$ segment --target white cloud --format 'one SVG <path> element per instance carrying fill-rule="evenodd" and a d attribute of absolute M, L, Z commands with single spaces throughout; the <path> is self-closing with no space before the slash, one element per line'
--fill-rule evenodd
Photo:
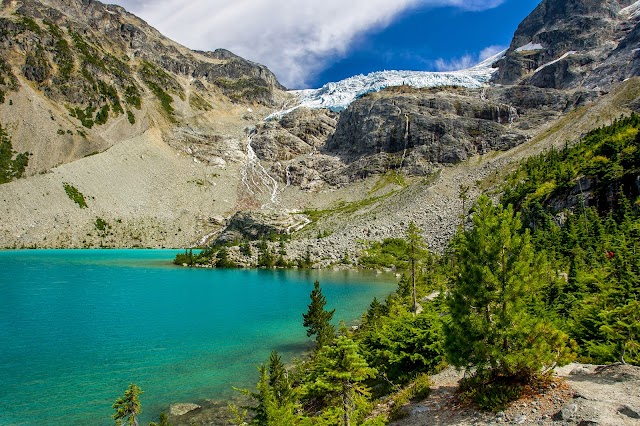
<path fill-rule="evenodd" d="M 498 6 L 506 0 L 112 0 L 141 17 L 169 37 L 193 49 L 208 50 L 224 48 L 248 59 L 265 64 L 274 71 L 282 83 L 291 87 L 302 87 L 311 75 L 322 70 L 331 59 L 345 55 L 349 48 L 357 37 L 368 31 L 383 28 L 388 25 L 403 12 L 419 6 L 430 7 L 452 6 L 467 10 L 482 10 Z"/>
<path fill-rule="evenodd" d="M 485 60 L 503 51 L 508 47 L 506 46 L 497 45 L 493 45 L 485 48 L 479 53 L 479 60 L 480 62 Z"/>
<path fill-rule="evenodd" d="M 446 59 L 440 58 L 434 61 L 433 65 L 437 71 L 455 71 L 470 68 L 506 49 L 506 47 L 497 45 L 493 45 L 485 48 L 477 54 L 467 54 L 461 57 L 457 58 Z"/>

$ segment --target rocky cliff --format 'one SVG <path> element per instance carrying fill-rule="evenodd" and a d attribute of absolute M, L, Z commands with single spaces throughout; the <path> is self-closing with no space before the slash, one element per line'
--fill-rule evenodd
<path fill-rule="evenodd" d="M 539 5 L 518 27 L 505 57 L 496 63 L 498 70 L 494 78 L 494 83 L 532 85 L 544 88 L 568 89 L 580 87 L 608 89 L 611 85 L 638 74 L 638 53 L 632 42 L 638 38 L 638 15 L 634 13 L 634 0 L 543 0 Z"/>

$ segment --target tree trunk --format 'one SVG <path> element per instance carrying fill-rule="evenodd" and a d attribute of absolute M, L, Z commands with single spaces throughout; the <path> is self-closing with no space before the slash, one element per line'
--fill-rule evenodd
<path fill-rule="evenodd" d="M 347 389 L 343 387 L 342 400 L 343 404 L 344 416 L 344 426 L 350 426 L 350 422 L 348 408 L 348 402 Z"/>
<path fill-rule="evenodd" d="M 415 276 L 415 259 L 413 258 L 411 259 L 412 275 L 412 282 L 413 304 L 413 311 L 414 315 L 416 315 L 418 310 L 417 299 L 416 283 Z"/>

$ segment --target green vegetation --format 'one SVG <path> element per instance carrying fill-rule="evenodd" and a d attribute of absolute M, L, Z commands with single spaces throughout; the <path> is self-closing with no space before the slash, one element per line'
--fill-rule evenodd
<path fill-rule="evenodd" d="M 640 117 L 634 114 L 630 117 L 617 120 L 610 126 L 594 130 L 585 136 L 579 144 L 559 150 L 553 150 L 525 161 L 520 169 L 509 178 L 504 199 L 520 208 L 524 223 L 531 232 L 534 249 L 547 252 L 551 270 L 563 271 L 564 277 L 545 290 L 547 309 L 553 314 L 555 323 L 577 341 L 579 359 L 584 362 L 603 363 L 619 360 L 640 365 L 640 339 L 637 310 L 640 293 L 640 258 L 637 254 L 640 247 L 640 199 L 636 182 L 640 173 Z M 557 207 L 569 204 L 570 210 Z"/>
<path fill-rule="evenodd" d="M 73 31 L 69 31 L 69 34 L 74 43 L 75 47 L 79 50 L 82 56 L 83 60 L 83 68 L 84 70 L 88 64 L 94 67 L 103 71 L 106 71 L 106 64 L 100 56 L 98 49 L 86 41 L 84 39 L 79 33 Z"/>
<path fill-rule="evenodd" d="M 141 109 L 142 102 L 140 93 L 136 85 L 131 84 L 125 88 L 125 102 L 130 105 L 139 110 Z"/>
<path fill-rule="evenodd" d="M 140 73 L 141 78 L 158 99 L 160 101 L 162 108 L 169 117 L 172 117 L 174 113 L 173 103 L 173 99 L 169 93 L 172 92 L 184 99 L 184 93 L 182 88 L 179 84 L 173 77 L 163 70 L 155 65 L 148 62 L 144 62 L 141 68 Z"/>
<path fill-rule="evenodd" d="M 136 418 L 141 413 L 141 406 L 139 397 L 143 392 L 139 387 L 132 383 L 127 389 L 122 397 L 118 398 L 112 407 L 116 411 L 112 416 L 115 421 L 116 426 L 122 425 L 122 421 L 126 420 L 129 425 L 138 425 Z"/>
<path fill-rule="evenodd" d="M 474 399 L 483 408 L 502 409 L 504 404 L 519 396 L 517 390 L 528 384 L 542 372 L 547 372 L 557 365 L 563 365 L 572 360 L 572 354 L 568 336 L 557 329 L 545 316 L 543 301 L 540 297 L 546 285 L 553 284 L 543 253 L 535 255 L 528 230 L 521 232 L 522 223 L 511 207 L 493 206 L 488 197 L 482 196 L 473 215 L 473 229 L 460 234 L 455 242 L 457 263 L 453 271 L 453 280 L 447 304 L 451 319 L 445 324 L 447 358 L 454 366 L 474 369 L 475 387 L 479 389 Z M 500 394 L 504 388 L 509 392 L 498 399 L 486 395 Z"/>
<path fill-rule="evenodd" d="M 17 154 L 13 149 L 10 137 L 4 128 L 0 124 L 0 184 L 6 183 L 24 176 L 28 161 L 31 154 L 27 152 Z"/>
<path fill-rule="evenodd" d="M 69 80 L 73 72 L 74 66 L 74 61 L 72 52 L 68 42 L 64 37 L 64 32 L 55 24 L 46 20 L 43 22 L 48 28 L 50 33 L 54 39 L 54 61 L 58 67 L 58 76 L 62 83 Z"/>
<path fill-rule="evenodd" d="M 127 113 L 127 117 L 128 121 L 131 125 L 135 124 L 136 121 L 135 116 L 130 110 L 127 110 L 126 113 Z"/>
<path fill-rule="evenodd" d="M 310 295 L 311 301 L 308 307 L 307 313 L 303 314 L 303 325 L 307 330 L 307 337 L 315 336 L 316 342 L 316 350 L 319 350 L 331 342 L 335 337 L 335 328 L 331 323 L 335 310 L 325 311 L 326 300 L 322 292 L 319 281 L 314 281 L 314 289 Z"/>
<path fill-rule="evenodd" d="M 189 103 L 191 108 L 193 109 L 205 111 L 209 111 L 213 108 L 209 102 L 208 102 L 200 96 L 198 94 L 192 93 L 189 97 Z"/>
<path fill-rule="evenodd" d="M 29 17 L 23 16 L 22 17 L 20 23 L 28 30 L 38 35 L 42 35 L 42 30 L 38 24 L 37 25 L 36 21 Z"/>
<path fill-rule="evenodd" d="M 219 78 L 214 81 L 214 84 L 221 88 L 224 94 L 230 98 L 231 100 L 236 102 L 258 100 L 269 96 L 270 91 L 268 87 L 264 85 L 264 83 L 261 79 L 244 77 L 236 80 L 225 78 Z"/>
<path fill-rule="evenodd" d="M 77 204 L 81 208 L 87 208 L 88 206 L 85 199 L 84 195 L 75 187 L 68 183 L 63 183 L 64 189 L 68 197 Z"/>

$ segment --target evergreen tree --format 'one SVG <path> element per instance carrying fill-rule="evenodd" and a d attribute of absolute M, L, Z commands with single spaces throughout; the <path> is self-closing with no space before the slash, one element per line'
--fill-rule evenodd
<path fill-rule="evenodd" d="M 531 310 L 540 302 L 536 298 L 545 284 L 545 268 L 543 258 L 534 254 L 528 230 L 520 234 L 522 226 L 518 215 L 514 217 L 512 208 L 494 207 L 488 197 L 483 196 L 479 200 L 473 216 L 473 229 L 462 234 L 458 240 L 457 255 L 459 262 L 452 287 L 447 300 L 451 318 L 446 327 L 446 344 L 449 361 L 457 367 L 476 367 L 479 373 L 490 372 L 492 377 L 501 376 L 516 377 L 526 379 L 536 374 L 544 367 L 550 368 L 559 363 L 567 363 L 570 359 L 570 352 L 567 346 L 568 337 L 548 322 L 531 314 Z"/>
<path fill-rule="evenodd" d="M 408 258 L 410 267 L 412 296 L 412 310 L 415 315 L 418 311 L 417 293 L 416 282 L 418 271 L 420 261 L 425 252 L 426 246 L 420 234 L 420 230 L 412 220 L 409 224 L 406 234 L 408 254 Z"/>
<path fill-rule="evenodd" d="M 328 344 L 335 338 L 335 328 L 331 323 L 335 310 L 325 311 L 326 300 L 322 292 L 319 281 L 314 281 L 314 290 L 310 293 L 311 302 L 308 307 L 307 313 L 303 314 L 303 325 L 307 330 L 307 336 L 316 336 L 316 349 L 319 349 Z"/>
<path fill-rule="evenodd" d="M 286 404 L 292 402 L 293 392 L 289 378 L 286 370 L 277 351 L 272 351 L 269 358 L 269 365 L 268 369 L 269 375 L 269 384 L 273 391 L 276 402 L 281 406 Z"/>
<path fill-rule="evenodd" d="M 368 389 L 361 384 L 364 380 L 375 376 L 376 370 L 368 366 L 367 362 L 358 351 L 358 346 L 353 340 L 346 336 L 339 336 L 333 345 L 323 347 L 318 354 L 316 361 L 316 379 L 307 387 L 310 392 L 335 398 L 341 406 L 342 426 L 350 426 L 352 412 L 354 407 L 355 395 L 368 394 Z"/>
<path fill-rule="evenodd" d="M 269 367 L 263 365 L 259 368 L 260 378 L 257 387 L 257 392 L 253 393 L 246 392 L 254 398 L 257 402 L 257 406 L 254 408 L 255 416 L 252 423 L 258 426 L 271 426 L 282 425 L 293 426 L 298 424 L 299 417 L 296 413 L 297 407 L 292 389 L 286 377 L 286 373 L 277 352 L 273 351 L 269 361 Z"/>
<path fill-rule="evenodd" d="M 159 422 L 157 423 L 153 422 L 149 423 L 149 426 L 173 426 L 169 423 L 168 418 L 168 417 L 163 411 L 159 416 Z"/>
<path fill-rule="evenodd" d="M 118 398 L 112 406 L 117 412 L 112 415 L 116 425 L 121 425 L 122 421 L 126 419 L 127 423 L 131 426 L 139 426 L 136 417 L 141 413 L 141 406 L 139 397 L 143 392 L 139 387 L 132 383 L 129 386 L 122 397 Z"/>

